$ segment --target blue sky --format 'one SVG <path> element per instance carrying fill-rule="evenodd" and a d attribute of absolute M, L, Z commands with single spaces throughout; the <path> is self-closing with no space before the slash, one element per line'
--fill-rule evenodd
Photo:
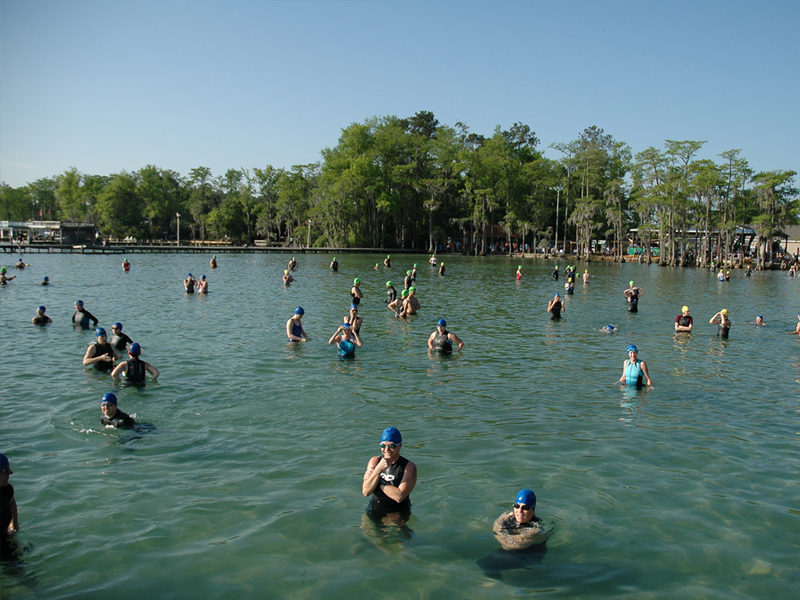
<path fill-rule="evenodd" d="M 496 125 L 528 124 L 537 134 L 547 157 L 560 157 L 549 145 L 574 140 L 585 127 L 596 125 L 638 152 L 652 146 L 662 148 L 665 140 L 708 140 L 700 156 L 713 159 L 723 151 L 739 148 L 755 170 L 800 170 L 800 1 L 572 1 L 358 1 L 0 0 L 0 180 L 16 188 L 74 167 L 86 174 L 109 174 L 153 164 L 186 175 L 192 167 L 207 166 L 218 176 L 229 168 L 285 167 L 319 161 L 321 149 L 336 145 L 342 128 L 376 115 L 410 116 L 421 110 L 432 111 L 442 124 L 465 123 L 472 131 L 490 136 Z"/>

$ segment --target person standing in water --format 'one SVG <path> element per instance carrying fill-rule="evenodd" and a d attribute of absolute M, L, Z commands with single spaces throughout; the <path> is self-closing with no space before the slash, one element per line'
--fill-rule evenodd
<path fill-rule="evenodd" d="M 0 285 L 5 285 L 10 281 L 16 278 L 16 276 L 6 276 L 7 270 L 5 267 L 1 267 L 3 268 L 0 268 Z"/>
<path fill-rule="evenodd" d="M 710 319 L 709 323 L 718 325 L 717 335 L 722 338 L 727 339 L 729 336 L 729 331 L 733 322 L 728 317 L 728 309 L 723 309 L 718 312 Z"/>
<path fill-rule="evenodd" d="M 693 328 L 693 319 L 690 315 L 689 306 L 683 306 L 681 310 L 681 315 L 676 316 L 674 328 L 676 332 L 691 332 Z"/>
<path fill-rule="evenodd" d="M 645 291 L 635 286 L 633 279 L 629 283 L 629 287 L 623 292 L 628 302 L 628 311 L 632 313 L 638 313 L 638 303 L 639 299 Z"/>
<path fill-rule="evenodd" d="M 214 269 L 218 267 L 218 265 L 216 255 L 213 255 L 210 261 L 210 268 Z"/>
<path fill-rule="evenodd" d="M 338 272 L 339 264 L 336 257 L 333 257 L 333 259 L 330 264 L 328 269 L 334 272 Z"/>
<path fill-rule="evenodd" d="M 19 531 L 19 524 L 18 509 L 13 486 L 9 483 L 9 479 L 13 472 L 10 467 L 10 462 L 7 456 L 0 452 L 0 560 L 10 559 L 16 550 L 15 544 L 9 539 Z"/>
<path fill-rule="evenodd" d="M 75 303 L 75 312 L 72 319 L 73 325 L 78 326 L 84 329 L 89 329 L 90 327 L 89 323 L 92 322 L 92 326 L 97 326 L 99 322 L 89 311 L 85 309 L 83 300 L 77 300 Z"/>
<path fill-rule="evenodd" d="M 197 283 L 198 289 L 198 293 L 203 294 L 208 294 L 209 292 L 208 285 L 208 281 L 205 275 L 201 275 L 200 279 Z"/>
<path fill-rule="evenodd" d="M 396 300 L 397 296 L 397 292 L 393 285 L 391 280 L 386 282 L 387 293 L 387 297 L 385 301 L 385 304 L 389 305 Z"/>
<path fill-rule="evenodd" d="M 123 374 L 129 383 L 145 383 L 146 373 L 149 373 L 155 381 L 160 375 L 159 370 L 152 365 L 140 359 L 141 349 L 140 343 L 133 342 L 128 350 L 129 360 L 121 362 L 115 367 L 110 375 L 117 381 Z"/>
<path fill-rule="evenodd" d="M 106 330 L 102 327 L 98 327 L 95 332 L 97 340 L 87 348 L 83 361 L 84 366 L 94 365 L 98 371 L 109 371 L 113 369 L 116 355 L 112 346 L 108 343 Z"/>
<path fill-rule="evenodd" d="M 455 334 L 446 330 L 446 319 L 440 319 L 437 324 L 437 330 L 431 333 L 428 340 L 428 348 L 442 354 L 451 354 L 453 351 L 453 345 L 457 345 L 457 351 L 460 352 L 464 345 L 463 341 Z"/>
<path fill-rule="evenodd" d="M 411 513 L 410 494 L 417 484 L 417 469 L 414 463 L 401 456 L 402 438 L 401 433 L 395 427 L 388 427 L 382 433 L 379 446 L 380 454 L 369 459 L 362 481 L 362 494 L 366 497 L 372 496 L 365 512 L 375 521 L 385 524 L 405 525 Z"/>
<path fill-rule="evenodd" d="M 384 266 L 387 268 L 391 268 L 392 264 L 391 258 L 390 255 L 387 255 L 386 259 L 384 259 Z"/>
<path fill-rule="evenodd" d="M 45 314 L 46 310 L 46 307 L 42 305 L 37 308 L 37 314 L 31 320 L 31 324 L 43 326 L 52 323 L 52 319 Z"/>
<path fill-rule="evenodd" d="M 123 325 L 119 322 L 115 322 L 112 326 L 112 333 L 111 344 L 115 350 L 125 350 L 128 344 L 132 344 L 133 340 L 126 334 L 122 332 Z"/>
<path fill-rule="evenodd" d="M 565 314 L 565 307 L 561 299 L 560 294 L 555 293 L 553 298 L 548 304 L 547 310 L 550 314 L 550 320 L 560 320 L 563 312 Z"/>
<path fill-rule="evenodd" d="M 304 314 L 304 309 L 301 307 L 297 307 L 293 316 L 287 320 L 286 327 L 286 332 L 289 342 L 305 342 L 309 340 L 303 327 L 301 321 Z"/>
<path fill-rule="evenodd" d="M 623 366 L 623 372 L 621 378 L 616 383 L 628 386 L 635 386 L 639 389 L 643 388 L 643 383 L 652 388 L 652 383 L 647 366 L 644 361 L 638 360 L 638 350 L 636 346 L 632 344 L 627 348 L 629 358 L 624 361 Z"/>
<path fill-rule="evenodd" d="M 552 274 L 552 279 L 556 281 L 560 280 L 559 279 L 559 268 L 557 264 Z"/>
<path fill-rule="evenodd" d="M 195 291 L 195 286 L 197 285 L 197 281 L 193 277 L 192 273 L 188 273 L 187 278 L 183 282 L 185 289 L 186 294 L 193 294 Z"/>
<path fill-rule="evenodd" d="M 352 286 L 350 291 L 351 299 L 351 304 L 358 305 L 363 297 L 363 293 L 361 291 L 359 286 L 361 281 L 359 278 L 355 278 Z"/>
<path fill-rule="evenodd" d="M 329 340 L 329 344 L 337 344 L 339 356 L 342 358 L 351 358 L 355 357 L 355 346 L 361 347 L 362 343 L 357 332 L 351 327 L 350 323 L 345 323 L 339 327 Z"/>
<path fill-rule="evenodd" d="M 445 273 L 445 263 L 446 262 L 442 261 L 439 267 L 438 274 L 439 276 L 443 276 Z"/>
<path fill-rule="evenodd" d="M 590 280 L 590 277 L 588 269 L 587 271 L 586 269 L 583 275 L 583 284 L 589 284 Z"/>
<path fill-rule="evenodd" d="M 360 333 L 361 325 L 362 327 L 363 319 L 358 314 L 358 305 L 351 304 L 349 313 L 344 318 L 344 323 L 348 323 L 352 326 L 354 333 Z"/>
<path fill-rule="evenodd" d="M 517 269 L 515 277 L 516 279 L 516 281 L 520 281 L 522 277 L 522 273 L 521 270 L 522 266 L 520 264 Z"/>
<path fill-rule="evenodd" d="M 288 263 L 287 268 L 291 271 L 296 271 L 298 267 L 298 264 L 295 257 L 292 257 L 290 261 Z"/>
<path fill-rule="evenodd" d="M 289 287 L 292 282 L 294 282 L 294 280 L 288 269 L 283 271 L 285 272 L 284 273 L 282 279 L 284 287 Z"/>

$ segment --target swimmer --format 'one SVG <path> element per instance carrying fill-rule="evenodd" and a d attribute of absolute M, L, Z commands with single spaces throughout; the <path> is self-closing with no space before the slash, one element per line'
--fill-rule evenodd
<path fill-rule="evenodd" d="M 407 270 L 405 278 L 404 276 L 404 289 L 409 289 L 413 284 L 413 280 L 411 276 L 411 270 Z"/>
<path fill-rule="evenodd" d="M 752 275 L 752 270 L 750 266 L 748 266 L 746 271 L 745 274 L 747 278 L 750 278 Z"/>
<path fill-rule="evenodd" d="M 400 318 L 405 317 L 406 315 L 408 292 L 409 291 L 405 289 L 401 291 L 401 297 L 394 300 L 388 304 L 388 309 L 395 311 L 395 317 Z"/>
<path fill-rule="evenodd" d="M 329 340 L 329 344 L 337 343 L 338 349 L 338 353 L 341 358 L 351 358 L 355 357 L 355 346 L 361 347 L 362 343 L 357 332 L 351 327 L 350 323 L 345 323 L 339 327 Z"/>
<path fill-rule="evenodd" d="M 729 332 L 732 322 L 728 317 L 728 309 L 722 309 L 711 318 L 709 322 L 711 324 L 718 324 L 717 336 L 727 339 L 729 336 Z"/>
<path fill-rule="evenodd" d="M 436 267 L 437 265 L 437 259 L 435 255 L 435 254 L 430 257 L 429 262 L 432 267 Z"/>
<path fill-rule="evenodd" d="M 643 386 L 643 382 L 646 382 L 647 386 L 651 388 L 653 387 L 647 366 L 644 361 L 638 360 L 638 350 L 636 346 L 632 344 L 627 348 L 629 358 L 624 361 L 623 366 L 623 372 L 621 377 L 617 384 L 624 384 L 627 386 L 636 386 L 638 390 Z"/>
<path fill-rule="evenodd" d="M 350 291 L 351 299 L 351 304 L 358 305 L 363 297 L 363 293 L 361 291 L 359 286 L 361 281 L 359 278 L 355 278 L 352 286 Z"/>
<path fill-rule="evenodd" d="M 380 268 L 380 267 L 379 263 L 375 263 L 375 265 L 374 270 L 378 271 Z"/>
<path fill-rule="evenodd" d="M 283 283 L 285 287 L 289 287 L 294 280 L 288 269 L 283 271 L 285 272 L 284 273 L 282 279 Z"/>
<path fill-rule="evenodd" d="M 417 267 L 418 267 L 417 263 L 415 263 L 411 271 L 411 277 L 412 281 L 416 281 L 417 273 Z"/>
<path fill-rule="evenodd" d="M 412 285 L 408 290 L 407 304 L 410 310 L 407 314 L 416 314 L 421 307 L 420 303 L 416 295 L 416 288 Z"/>
<path fill-rule="evenodd" d="M 522 273 L 521 270 L 522 266 L 520 264 L 517 269 L 515 277 L 516 279 L 516 281 L 520 281 L 522 277 Z"/>
<path fill-rule="evenodd" d="M 135 420 L 127 414 L 117 408 L 117 398 L 115 394 L 109 392 L 104 395 L 101 400 L 101 410 L 103 414 L 99 422 L 104 426 L 125 429 L 131 429 L 135 424 Z"/>
<path fill-rule="evenodd" d="M 386 304 L 389 305 L 396 300 L 397 296 L 397 292 L 393 285 L 391 280 L 386 282 L 387 293 L 387 297 L 385 301 Z"/>
<path fill-rule="evenodd" d="M 130 264 L 126 257 L 123 258 L 122 267 L 123 271 L 129 271 L 130 269 Z"/>
<path fill-rule="evenodd" d="M 402 434 L 394 427 L 388 427 L 382 433 L 379 447 L 381 454 L 369 459 L 362 481 L 362 494 L 366 497 L 371 496 L 366 512 L 374 520 L 384 524 L 405 525 L 411 513 L 410 494 L 415 487 L 417 480 L 417 469 L 415 464 L 400 455 L 402 444 Z"/>
<path fill-rule="evenodd" d="M 800 313 L 798 313 L 798 322 L 794 330 L 786 333 L 800 335 Z"/>
<path fill-rule="evenodd" d="M 638 302 L 640 297 L 644 294 L 645 291 L 635 286 L 633 279 L 629 283 L 629 287 L 623 292 L 628 302 L 628 311 L 632 313 L 638 313 Z"/>
<path fill-rule="evenodd" d="M 112 333 L 111 344 L 115 350 L 125 350 L 128 344 L 132 344 L 133 340 L 126 334 L 122 332 L 123 325 L 119 322 L 115 322 L 112 326 Z"/>
<path fill-rule="evenodd" d="M 40 285 L 47 286 L 45 285 L 50 285 L 50 281 L 49 277 L 45 276 L 40 284 Z"/>
<path fill-rule="evenodd" d="M 29 266 L 29 265 L 25 263 L 22 257 L 20 257 L 18 262 L 15 264 L 15 268 L 19 269 L 23 269 L 27 266 Z"/>
<path fill-rule="evenodd" d="M 392 264 L 390 255 L 387 255 L 386 260 L 385 258 L 383 262 L 385 267 L 390 268 L 391 268 Z"/>
<path fill-rule="evenodd" d="M 208 294 L 209 292 L 208 287 L 208 283 L 207 279 L 205 275 L 201 275 L 200 279 L 197 283 L 197 288 L 198 293 L 203 294 Z"/>
<path fill-rule="evenodd" d="M 309 341 L 309 339 L 305 332 L 301 322 L 305 310 L 301 307 L 297 307 L 293 316 L 287 320 L 286 327 L 286 332 L 289 342 L 304 342 Z"/>
<path fill-rule="evenodd" d="M 5 267 L 1 267 L 3 268 L 0 268 L 0 285 L 5 285 L 10 281 L 16 278 L 16 276 L 6 276 L 7 270 Z"/>
<path fill-rule="evenodd" d="M 360 333 L 361 326 L 363 322 L 363 318 L 358 315 L 358 306 L 354 304 L 351 304 L 349 314 L 344 317 L 344 323 L 348 323 L 352 326 L 354 333 Z"/>
<path fill-rule="evenodd" d="M 197 285 L 197 281 L 193 277 L 192 273 L 188 273 L 187 278 L 183 281 L 185 289 L 187 294 L 193 294 L 195 291 L 195 286 Z"/>
<path fill-rule="evenodd" d="M 296 271 L 298 267 L 298 264 L 295 257 L 291 257 L 293 258 L 288 262 L 287 268 L 292 271 Z"/>
<path fill-rule="evenodd" d="M 693 319 L 689 313 L 689 307 L 684 305 L 681 310 L 681 315 L 676 316 L 674 328 L 676 332 L 691 332 L 693 328 Z"/>
<path fill-rule="evenodd" d="M 14 493 L 14 487 L 9 483 L 9 479 L 13 472 L 10 467 L 10 462 L 7 456 L 0 452 L 0 541 L 3 550 L 2 554 L 2 558 L 7 558 L 6 553 L 8 545 L 8 538 L 19 532 L 19 524 L 18 509 Z"/>
<path fill-rule="evenodd" d="M 45 315 L 46 307 L 42 305 L 37 308 L 37 315 L 32 318 L 31 320 L 31 324 L 43 326 L 52 323 L 52 319 Z"/>
<path fill-rule="evenodd" d="M 730 280 L 730 270 L 726 271 L 724 276 L 725 282 L 729 282 Z"/>
<path fill-rule="evenodd" d="M 618 327 L 615 325 L 611 324 L 607 324 L 601 328 L 601 332 L 602 331 L 606 333 L 614 333 L 618 331 Z"/>
<path fill-rule="evenodd" d="M 97 341 L 93 343 L 87 348 L 83 361 L 84 366 L 94 365 L 98 371 L 110 371 L 114 366 L 114 362 L 116 355 L 112 346 L 108 342 L 106 330 L 99 326 L 95 331 Z"/>
<path fill-rule="evenodd" d="M 444 261 L 440 264 L 438 272 L 439 276 L 443 276 L 445 273 L 445 265 Z"/>
<path fill-rule="evenodd" d="M 767 326 L 763 321 L 763 316 L 761 315 L 757 315 L 755 322 L 756 327 L 757 326 L 761 326 L 765 327 Z M 799 321 L 797 327 L 794 331 L 788 333 L 797 333 L 800 329 L 800 323 Z M 798 318 L 800 322 L 800 315 L 799 313 Z"/>
<path fill-rule="evenodd" d="M 568 277 L 567 281 L 565 284 L 565 293 L 568 294 L 574 294 L 574 286 L 573 279 L 572 277 Z"/>
<path fill-rule="evenodd" d="M 585 270 L 585 271 L 582 277 L 583 277 L 583 284 L 589 284 L 590 280 L 590 276 L 588 270 Z"/>
<path fill-rule="evenodd" d="M 721 269 L 717 275 L 717 278 L 718 282 L 725 282 L 725 275 L 723 271 Z"/>
<path fill-rule="evenodd" d="M 460 352 L 464 345 L 463 341 L 459 339 L 457 335 L 446 330 L 446 319 L 440 319 L 437 323 L 437 330 L 431 333 L 428 340 L 428 348 L 442 354 L 451 354 L 453 351 L 453 344 L 457 344 L 457 351 Z"/>
<path fill-rule="evenodd" d="M 144 383 L 146 373 L 150 373 L 154 381 L 160 376 L 159 370 L 152 365 L 140 359 L 141 349 L 140 343 L 133 342 L 128 350 L 129 360 L 120 362 L 110 374 L 116 381 L 124 374 L 126 381 L 133 383 Z"/>
<path fill-rule="evenodd" d="M 334 272 L 338 272 L 339 263 L 338 262 L 336 257 L 333 257 L 333 259 L 330 264 L 328 269 Z"/>
<path fill-rule="evenodd" d="M 553 280 L 558 281 L 559 277 L 559 268 L 557 264 L 552 274 L 552 276 Z"/>
<path fill-rule="evenodd" d="M 550 320 L 561 320 L 562 313 L 566 313 L 565 307 L 561 298 L 559 294 L 555 293 L 553 298 L 548 304 L 547 310 L 550 314 Z"/>
<path fill-rule="evenodd" d="M 208 266 L 213 269 L 218 267 L 218 263 L 217 260 L 216 255 L 213 255 L 210 261 L 210 265 Z"/>
<path fill-rule="evenodd" d="M 521 550 L 534 545 L 545 543 L 552 532 L 552 528 L 545 530 L 540 518 L 535 515 L 536 499 L 535 493 L 529 489 L 524 489 L 519 492 L 512 506 L 513 510 L 504 513 L 493 523 L 493 532 L 497 540 L 505 550 Z"/>
<path fill-rule="evenodd" d="M 84 329 L 89 329 L 90 327 L 89 323 L 92 322 L 92 326 L 97 326 L 99 322 L 97 318 L 85 309 L 83 300 L 77 300 L 74 305 L 76 310 L 73 316 L 72 321 L 74 326 L 79 326 Z"/>

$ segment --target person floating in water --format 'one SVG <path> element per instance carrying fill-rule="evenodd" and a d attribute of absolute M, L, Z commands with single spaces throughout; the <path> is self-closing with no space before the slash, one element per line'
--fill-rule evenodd
<path fill-rule="evenodd" d="M 103 395 L 101 402 L 101 406 L 102 416 L 99 422 L 106 427 L 112 427 L 120 429 L 132 429 L 136 423 L 133 418 L 119 409 L 117 405 L 118 400 L 115 394 L 110 392 Z"/>
<path fill-rule="evenodd" d="M 197 289 L 198 293 L 203 294 L 208 294 L 209 292 L 208 285 L 208 281 L 205 275 L 201 275 L 200 279 L 197 283 Z"/>
<path fill-rule="evenodd" d="M 89 311 L 85 309 L 83 300 L 77 300 L 74 305 L 76 310 L 73 316 L 72 321 L 74 326 L 78 326 L 84 329 L 90 329 L 90 321 L 95 328 L 99 322 Z"/>
<path fill-rule="evenodd" d="M 122 332 L 123 326 L 120 322 L 115 322 L 112 326 L 112 333 L 111 344 L 115 350 L 124 350 L 128 345 L 133 343 L 133 340 L 126 334 Z"/>
<path fill-rule="evenodd" d="M 542 521 L 535 513 L 537 499 L 535 493 L 529 489 L 523 489 L 517 495 L 511 511 L 505 512 L 496 519 L 493 525 L 493 532 L 498 541 L 505 550 L 522 550 L 531 546 L 545 543 L 552 532 L 552 528 L 546 529 L 543 525 Z"/>
<path fill-rule="evenodd" d="M 290 261 L 288 263 L 287 268 L 292 271 L 296 271 L 298 267 L 298 264 L 295 257 L 292 257 Z"/>
<path fill-rule="evenodd" d="M 693 319 L 690 315 L 689 307 L 684 305 L 681 310 L 681 315 L 676 316 L 674 328 L 676 332 L 691 332 L 693 328 Z"/>
<path fill-rule="evenodd" d="M 359 278 L 355 278 L 351 287 L 350 293 L 351 297 L 351 304 L 358 305 L 363 297 L 363 293 L 361 291 L 359 286 L 361 281 Z"/>
<path fill-rule="evenodd" d="M 6 276 L 7 270 L 5 267 L 1 267 L 3 268 L 0 268 L 0 285 L 5 285 L 10 281 L 16 278 L 16 276 Z"/>
<path fill-rule="evenodd" d="M 561 299 L 560 294 L 555 293 L 553 298 L 548 304 L 547 310 L 550 314 L 550 320 L 560 320 L 562 317 L 562 313 L 565 313 L 565 307 Z"/>
<path fill-rule="evenodd" d="M 297 307 L 293 316 L 287 320 L 286 327 L 286 332 L 289 342 L 303 342 L 310 341 L 302 325 L 301 321 L 304 314 L 304 309 L 301 307 Z"/>
<path fill-rule="evenodd" d="M 13 486 L 8 482 L 13 472 L 10 467 L 10 462 L 7 456 L 0 452 L 0 561 L 10 560 L 17 550 L 16 544 L 10 540 L 19 530 L 19 522 L 18 509 Z"/>
<path fill-rule="evenodd" d="M 453 351 L 453 345 L 457 345 L 457 351 L 460 352 L 464 345 L 463 341 L 455 334 L 446 330 L 446 319 L 440 319 L 437 323 L 437 330 L 431 333 L 428 340 L 428 348 L 442 354 L 451 354 Z"/>
<path fill-rule="evenodd" d="M 355 346 L 361 347 L 362 343 L 357 332 L 351 327 L 350 323 L 345 323 L 339 327 L 329 340 L 328 344 L 337 344 L 338 349 L 338 353 L 341 358 L 351 358 L 355 357 Z"/>
<path fill-rule="evenodd" d="M 129 271 L 131 266 L 130 263 L 126 257 L 123 258 L 122 267 L 123 271 Z"/>
<path fill-rule="evenodd" d="M 294 280 L 289 270 L 284 270 L 284 273 L 282 278 L 283 284 L 285 287 L 289 287 Z"/>
<path fill-rule="evenodd" d="M 391 258 L 390 255 L 387 255 L 383 262 L 384 262 L 384 266 L 387 268 L 391 268 L 392 264 Z"/>
<path fill-rule="evenodd" d="M 210 261 L 210 268 L 214 269 L 218 267 L 218 264 L 216 255 L 213 255 Z"/>
<path fill-rule="evenodd" d="M 644 290 L 636 286 L 632 279 L 629 283 L 629 287 L 623 292 L 628 302 L 628 311 L 632 313 L 638 313 L 638 302 L 640 297 L 644 294 Z"/>
<path fill-rule="evenodd" d="M 45 306 L 42 305 L 37 308 L 37 314 L 31 320 L 31 324 L 43 326 L 52 323 L 52 319 L 45 314 L 46 310 Z"/>
<path fill-rule="evenodd" d="M 112 346 L 108 341 L 106 330 L 99 326 L 95 331 L 97 341 L 93 343 L 87 348 L 83 361 L 84 366 L 94 365 L 98 371 L 109 371 L 113 369 L 116 355 Z"/>
<path fill-rule="evenodd" d="M 397 291 L 394 287 L 391 280 L 386 282 L 387 293 L 387 297 L 385 303 L 388 305 L 392 304 L 397 298 Z"/>
<path fill-rule="evenodd" d="M 339 264 L 336 257 L 333 257 L 333 259 L 330 264 L 328 269 L 334 272 L 338 272 Z"/>
<path fill-rule="evenodd" d="M 395 427 L 388 427 L 382 433 L 379 447 L 381 454 L 369 459 L 362 481 L 362 495 L 371 498 L 366 511 L 372 520 L 385 525 L 395 524 L 399 527 L 405 525 L 411 513 L 410 495 L 417 482 L 417 469 L 414 463 L 401 456 L 402 438 L 401 433 Z"/>
<path fill-rule="evenodd" d="M 132 383 L 144 383 L 146 378 L 146 373 L 149 373 L 155 381 L 159 377 L 160 373 L 158 369 L 152 365 L 140 359 L 141 351 L 141 347 L 139 343 L 133 342 L 128 350 L 129 359 L 118 364 L 111 373 L 111 376 L 118 381 L 123 374 L 127 382 Z"/>
<path fill-rule="evenodd" d="M 50 285 L 50 281 L 49 277 L 45 276 L 40 284 L 40 285 L 47 286 L 45 285 Z"/>
<path fill-rule="evenodd" d="M 644 361 L 638 360 L 638 348 L 632 344 L 627 348 L 629 358 L 624 361 L 623 366 L 623 372 L 618 384 L 624 384 L 627 386 L 636 386 L 638 390 L 642 388 L 644 383 L 651 388 L 653 387 L 647 366 Z"/>
<path fill-rule="evenodd" d="M 522 266 L 520 265 L 518 265 L 518 266 L 515 277 L 516 279 L 516 281 L 520 281 L 522 277 L 522 273 L 521 270 Z"/>
<path fill-rule="evenodd" d="M 728 316 L 728 309 L 723 309 L 718 312 L 710 319 L 709 323 L 718 325 L 717 335 L 722 338 L 728 339 L 729 333 L 732 323 Z"/>

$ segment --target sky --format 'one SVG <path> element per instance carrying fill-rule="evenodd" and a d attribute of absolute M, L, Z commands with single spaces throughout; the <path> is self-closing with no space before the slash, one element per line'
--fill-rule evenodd
<path fill-rule="evenodd" d="M 593 124 L 639 153 L 649 147 L 663 148 L 666 139 L 707 141 L 698 157 L 716 160 L 721 152 L 738 148 L 754 170 L 800 170 L 800 1 L 651 1 L 647 0 L 461 1 L 77 0 L 0 0 L 0 182 L 16 187 L 75 168 L 86 174 L 107 175 L 153 165 L 187 175 L 193 167 L 207 166 L 216 177 L 231 168 L 283 167 L 320 161 L 320 150 L 336 145 L 343 128 L 374 116 L 408 117 L 429 110 L 444 125 L 466 124 L 471 132 L 491 136 L 496 126 L 506 129 L 517 122 L 526 124 L 537 134 L 546 157 L 561 157 L 550 145 L 572 141 Z"/>

